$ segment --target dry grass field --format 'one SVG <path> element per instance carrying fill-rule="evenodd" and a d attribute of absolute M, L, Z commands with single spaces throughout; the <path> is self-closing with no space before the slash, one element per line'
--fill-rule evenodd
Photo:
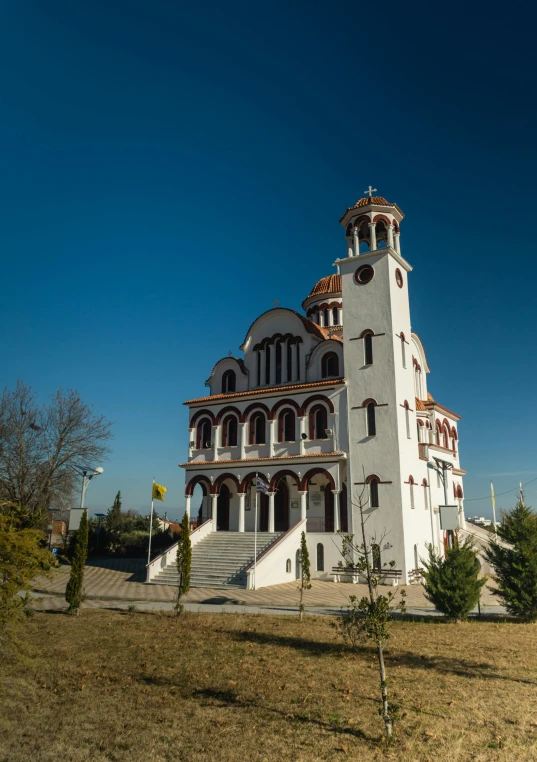
<path fill-rule="evenodd" d="M 339 642 L 328 618 L 307 618 L 303 625 L 291 617 L 185 614 L 178 620 L 168 615 L 85 610 L 78 619 L 61 614 L 39 613 L 28 623 L 25 653 L 18 662 L 2 663 L 0 670 L 0 762 L 123 762 L 162 762 L 219 760 L 233 762 L 344 760 L 419 762 L 432 761 L 520 762 L 537 759 L 537 626 L 508 623 L 477 622 L 456 625 L 439 622 L 396 622 L 386 659 L 392 688 L 403 707 L 395 742 L 389 749 L 384 745 L 378 709 L 378 674 L 373 650 L 368 646 L 353 654 Z"/>

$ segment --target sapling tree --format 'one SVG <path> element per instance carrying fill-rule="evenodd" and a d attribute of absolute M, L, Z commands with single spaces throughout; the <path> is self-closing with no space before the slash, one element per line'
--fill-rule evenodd
<path fill-rule="evenodd" d="M 304 603 L 304 591 L 310 589 L 311 589 L 311 582 L 310 561 L 305 532 L 302 531 L 299 552 L 300 574 L 300 584 L 299 588 L 300 593 L 299 614 L 300 621 L 303 621 L 305 608 Z"/>
<path fill-rule="evenodd" d="M 360 642 L 367 639 L 375 643 L 380 679 L 380 688 L 382 707 L 379 711 L 384 723 L 386 736 L 389 741 L 393 734 L 393 727 L 398 715 L 399 706 L 388 696 L 388 681 L 384 658 L 384 645 L 391 636 L 390 627 L 393 611 L 405 612 L 405 591 L 401 589 L 399 601 L 395 592 L 380 593 L 378 586 L 392 576 L 395 562 L 381 564 L 380 549 L 386 535 L 379 538 L 373 535 L 367 537 L 365 525 L 368 519 L 364 514 L 369 502 L 366 485 L 356 501 L 351 503 L 358 508 L 360 519 L 360 538 L 356 540 L 353 534 L 343 535 L 341 552 L 344 560 L 338 565 L 365 579 L 367 584 L 368 594 L 359 600 L 354 596 L 350 596 L 350 606 L 349 613 L 335 624 L 341 636 L 354 647 Z"/>
<path fill-rule="evenodd" d="M 66 600 L 69 605 L 69 613 L 78 615 L 81 604 L 84 599 L 83 586 L 85 565 L 87 558 L 89 529 L 87 512 L 85 509 L 80 520 L 80 525 L 75 538 L 73 555 L 71 563 L 71 568 L 70 577 L 66 587 Z"/>
<path fill-rule="evenodd" d="M 177 616 L 184 612 L 184 607 L 181 601 L 182 596 L 187 593 L 190 588 L 191 567 L 192 553 L 190 534 L 190 524 L 189 517 L 186 510 L 181 523 L 181 530 L 177 546 L 177 552 L 176 559 L 178 574 L 178 581 L 176 602 L 174 609 Z"/>

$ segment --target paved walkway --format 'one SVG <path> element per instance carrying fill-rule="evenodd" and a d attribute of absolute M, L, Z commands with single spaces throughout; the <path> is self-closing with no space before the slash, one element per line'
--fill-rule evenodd
<path fill-rule="evenodd" d="M 174 586 L 145 584 L 145 564 L 143 560 L 117 559 L 101 561 L 90 561 L 86 566 L 84 584 L 86 599 L 85 606 L 89 608 L 112 607 L 126 608 L 134 604 L 139 609 L 172 609 L 176 591 Z M 234 588 L 192 588 L 183 599 L 188 610 L 229 611 L 240 611 L 246 613 L 295 613 L 298 605 L 297 581 L 252 591 Z M 366 586 L 320 580 L 312 580 L 312 589 L 306 592 L 306 604 L 310 613 L 337 613 L 348 606 L 349 595 L 360 597 L 368 592 Z M 34 595 L 44 599 L 35 607 L 61 609 L 65 606 L 63 598 L 71 567 L 64 566 L 54 570 L 50 578 L 37 578 L 34 584 Z M 434 609 L 425 596 L 421 585 L 404 586 L 409 613 L 434 613 Z M 488 612 L 490 608 L 497 613 L 503 613 L 503 609 L 498 606 L 495 598 L 485 585 L 482 595 L 482 608 Z"/>

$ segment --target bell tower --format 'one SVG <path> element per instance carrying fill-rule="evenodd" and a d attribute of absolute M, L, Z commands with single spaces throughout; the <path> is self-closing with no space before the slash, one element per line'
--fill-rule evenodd
<path fill-rule="evenodd" d="M 348 497 L 357 505 L 360 492 L 368 501 L 366 531 L 369 537 L 384 538 L 381 550 L 382 563 L 394 560 L 405 581 L 414 562 L 405 549 L 405 532 L 416 518 L 407 484 L 418 455 L 412 358 L 410 346 L 411 332 L 408 281 L 411 265 L 401 256 L 400 225 L 404 215 L 398 205 L 374 194 L 377 190 L 370 186 L 364 197 L 346 211 L 340 221 L 345 231 L 346 257 L 336 261 L 341 273 L 344 334 L 344 365 L 347 382 L 348 448 Z M 359 511 L 355 504 L 352 508 L 353 532 L 359 529 Z"/>

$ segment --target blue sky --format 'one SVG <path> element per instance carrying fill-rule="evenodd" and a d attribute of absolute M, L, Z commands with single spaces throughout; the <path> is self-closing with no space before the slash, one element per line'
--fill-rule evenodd
<path fill-rule="evenodd" d="M 428 386 L 437 400 L 460 413 L 461 463 L 467 470 L 466 499 L 487 496 L 491 477 L 498 494 L 536 477 L 535 348 L 536 200 L 534 9 L 486 5 L 383 4 L 276 2 L 263 6 L 245 2 L 57 2 L 4 2 L 0 35 L 1 238 L 3 289 L 1 304 L 2 387 L 22 378 L 43 398 L 58 388 L 78 388 L 84 400 L 115 422 L 114 455 L 86 493 L 90 511 L 107 509 L 120 488 L 127 507 L 146 511 L 152 477 L 169 488 L 164 508 L 176 517 L 183 502 L 184 474 L 176 465 L 185 458 L 187 440 L 185 399 L 207 393 L 203 383 L 217 359 L 238 348 L 251 321 L 275 302 L 297 309 L 317 279 L 332 272 L 335 258 L 345 253 L 339 217 L 371 184 L 405 211 L 401 240 L 403 254 L 414 267 L 410 282 L 413 327 L 425 344 L 431 371 Z M 466 502 L 467 515 L 490 513 L 489 501 Z M 536 505 L 537 481 L 526 489 Z M 513 502 L 509 494 L 497 502 L 506 506 Z"/>

